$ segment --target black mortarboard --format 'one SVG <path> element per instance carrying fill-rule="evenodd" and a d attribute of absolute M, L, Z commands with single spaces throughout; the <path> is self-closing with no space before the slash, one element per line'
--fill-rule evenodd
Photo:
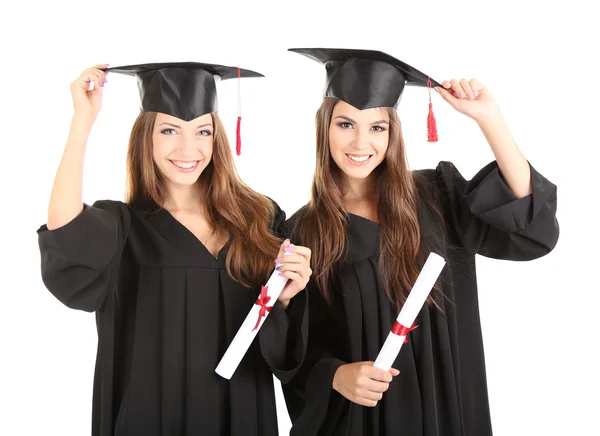
<path fill-rule="evenodd" d="M 109 73 L 119 73 L 136 76 L 141 100 L 141 112 L 161 112 L 188 121 L 209 113 L 218 111 L 218 103 L 215 76 L 223 80 L 235 78 L 265 77 L 261 74 L 253 71 L 221 65 L 191 62 L 178 62 L 174 63 L 154 63 L 113 67 L 104 70 Z M 237 143 L 238 154 L 240 154 L 240 141 L 239 128 L 242 115 L 238 114 Z"/>
<path fill-rule="evenodd" d="M 378 107 L 388 107 L 397 108 L 405 85 L 420 86 L 429 88 L 441 85 L 426 75 L 409 65 L 381 51 L 350 49 L 308 48 L 296 48 L 288 50 L 306 56 L 325 65 L 327 74 L 324 97 L 333 97 L 344 101 L 360 110 Z M 428 119 L 428 137 L 431 142 L 437 141 L 437 135 L 430 98 L 430 113 Z"/>

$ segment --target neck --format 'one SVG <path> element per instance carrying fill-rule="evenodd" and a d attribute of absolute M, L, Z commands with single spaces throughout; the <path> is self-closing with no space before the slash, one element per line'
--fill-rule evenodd
<path fill-rule="evenodd" d="M 372 172 L 367 178 L 358 179 L 354 178 L 349 178 L 344 175 L 341 180 L 341 187 L 342 197 L 344 201 L 372 200 L 374 198 L 375 188 L 375 176 Z"/>
<path fill-rule="evenodd" d="M 189 211 L 202 211 L 206 200 L 206 196 L 205 191 L 200 183 L 196 183 L 188 186 L 178 185 L 170 185 L 167 189 L 168 193 L 165 201 L 163 207 L 169 211 L 180 211 L 184 210 Z"/>

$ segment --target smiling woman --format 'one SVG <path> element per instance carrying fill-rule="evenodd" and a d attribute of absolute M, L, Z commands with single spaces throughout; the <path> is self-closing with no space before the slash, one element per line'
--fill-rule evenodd
<path fill-rule="evenodd" d="M 227 136 L 216 112 L 215 75 L 226 78 L 261 76 L 251 71 L 209 64 L 182 63 L 141 65 L 108 69 L 103 65 L 86 70 L 72 85 L 75 112 L 67 145 L 54 184 L 48 211 L 48 223 L 38 229 L 44 284 L 67 307 L 97 313 L 98 345 L 93 407 L 93 434 L 100 436 L 209 434 L 214 435 L 274 435 L 278 433 L 272 372 L 286 382 L 296 371 L 305 348 L 305 299 L 303 291 L 310 274 L 310 250 L 280 239 L 285 215 L 274 201 L 250 189 L 237 176 Z M 136 75 L 141 93 L 143 107 L 132 129 L 127 157 L 127 201 L 97 201 L 91 206 L 81 203 L 83 157 L 88 136 L 101 105 L 102 89 L 109 71 Z M 230 381 L 219 377 L 214 370 L 274 268 L 276 258 L 281 265 L 280 274 L 289 279 L 259 333 L 259 342 L 255 341 Z"/>

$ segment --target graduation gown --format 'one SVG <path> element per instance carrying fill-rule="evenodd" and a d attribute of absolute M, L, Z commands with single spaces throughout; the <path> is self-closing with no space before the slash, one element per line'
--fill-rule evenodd
<path fill-rule="evenodd" d="M 260 286 L 245 288 L 229 277 L 225 265 L 229 241 L 215 258 L 195 236 L 165 209 L 146 213 L 116 201 L 98 201 L 92 206 L 85 205 L 82 213 L 63 227 L 49 231 L 45 225 L 38 229 L 42 276 L 47 288 L 67 307 L 96 313 L 98 344 L 93 393 L 93 436 L 158 436 L 215 435 L 252 436 L 277 435 L 278 430 L 272 372 L 284 382 L 291 377 L 303 356 L 307 329 L 304 292 L 294 298 L 287 311 L 277 302 L 231 380 L 224 380 L 214 370 L 260 292 Z M 286 215 L 277 207 L 272 231 L 279 234 Z"/>
<path fill-rule="evenodd" d="M 436 298 L 442 310 L 426 305 L 416 319 L 417 329 L 411 332 L 393 366 L 402 372 L 394 379 L 375 408 L 365 407 L 351 402 L 332 389 L 333 377 L 339 366 L 347 363 L 375 360 L 397 316 L 382 287 L 378 269 L 379 247 L 379 224 L 349 213 L 347 256 L 335 267 L 333 308 L 327 307 L 319 291 L 311 283 L 307 289 L 310 308 L 310 323 L 308 353 L 302 368 L 291 382 L 283 387 L 293 426 L 291 436 L 335 435 L 354 436 L 486 436 L 492 434 L 486 380 L 484 353 L 479 315 L 475 262 L 475 254 L 506 260 L 525 261 L 541 257 L 551 251 L 557 242 L 559 230 L 556 218 L 556 187 L 531 167 L 533 194 L 517 200 L 504 182 L 495 161 L 485 167 L 470 181 L 466 181 L 450 162 L 441 162 L 435 170 L 418 171 L 427 195 L 432 199 L 440 213 L 441 219 L 423 201 L 420 214 L 422 240 L 421 253 L 426 257 L 431 250 L 441 255 L 448 261 L 438 282 L 443 298 Z M 300 214 L 296 213 L 286 224 L 290 232 Z"/>

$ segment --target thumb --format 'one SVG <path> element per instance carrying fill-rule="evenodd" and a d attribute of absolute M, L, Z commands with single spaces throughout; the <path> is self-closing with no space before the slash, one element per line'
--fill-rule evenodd
<path fill-rule="evenodd" d="M 442 98 L 455 108 L 457 103 L 458 99 L 449 92 L 449 91 L 442 87 L 435 87 L 435 89 L 442 97 Z"/>
<path fill-rule="evenodd" d="M 400 374 L 400 371 L 394 368 L 392 368 L 391 367 L 390 372 L 393 376 L 396 376 Z"/>

